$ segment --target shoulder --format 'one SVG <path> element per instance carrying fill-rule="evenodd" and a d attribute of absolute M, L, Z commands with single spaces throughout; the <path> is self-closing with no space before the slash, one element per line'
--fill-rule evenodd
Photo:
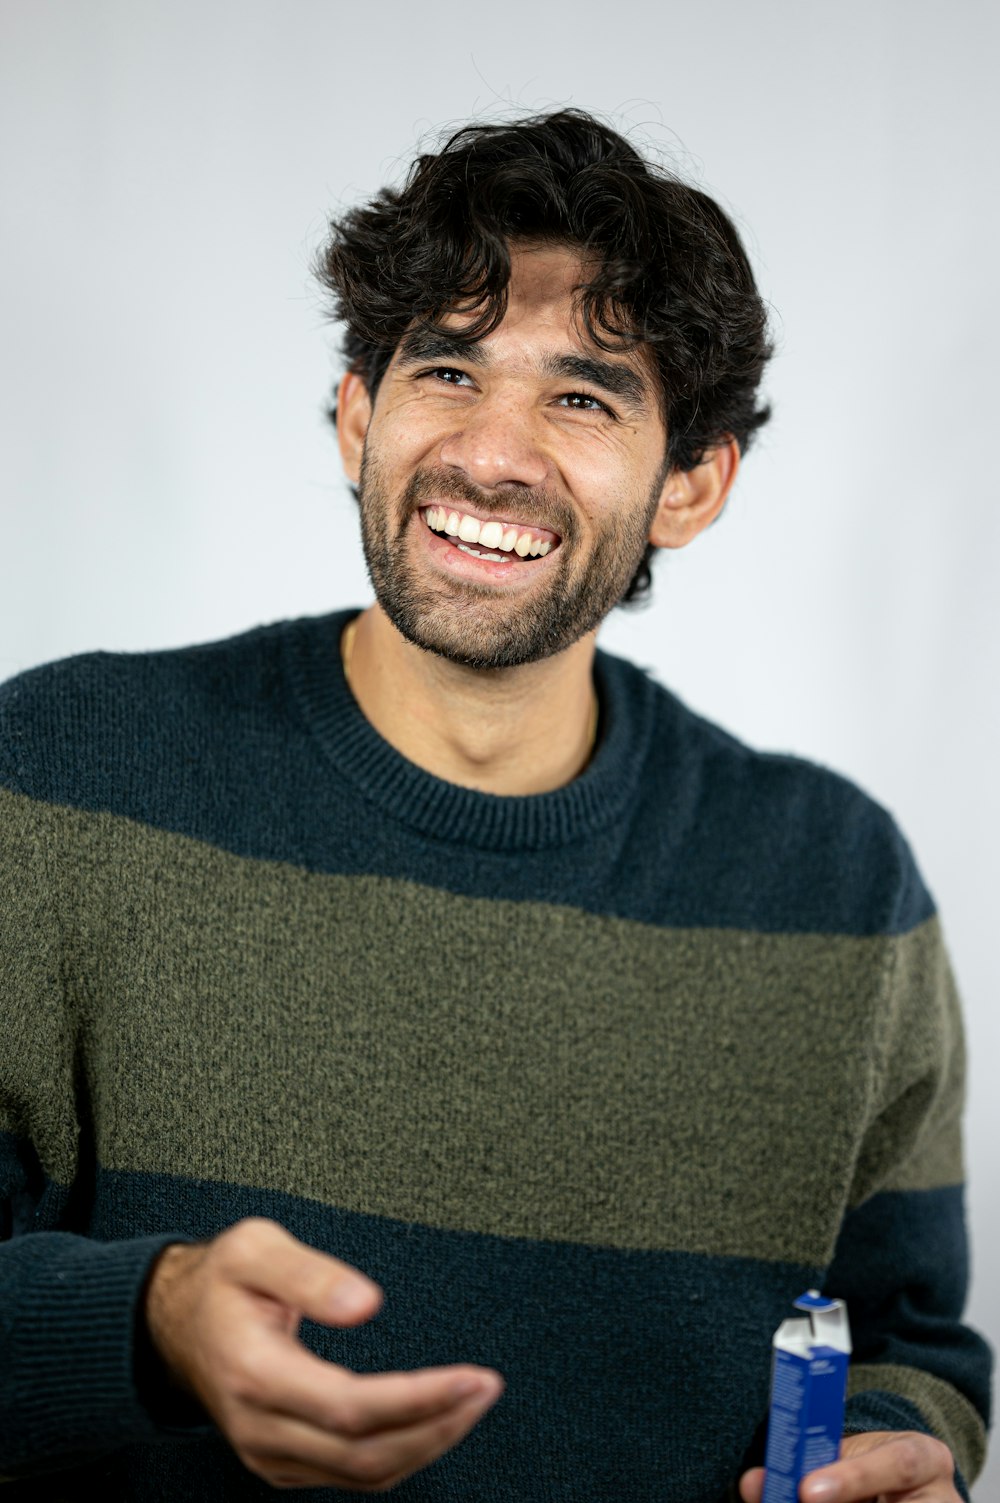
<path fill-rule="evenodd" d="M 847 777 L 803 757 L 756 750 L 683 704 L 677 697 L 630 664 L 611 659 L 611 672 L 626 675 L 634 695 L 642 691 L 651 698 L 652 732 L 644 765 L 641 802 L 646 830 L 658 830 L 704 896 L 704 909 L 721 923 L 780 930 L 869 934 L 904 933 L 933 914 L 935 908 L 904 836 L 889 811 Z"/>
<path fill-rule="evenodd" d="M 183 648 L 137 653 L 94 652 L 33 668 L 0 685 L 0 785 L 29 797 L 86 809 L 108 809 L 129 801 L 128 789 L 168 779 L 195 764 L 216 761 L 221 749 L 235 744 L 237 727 L 243 739 L 266 734 L 283 696 L 282 642 L 295 624 L 282 622 L 249 631 L 225 640 Z"/>

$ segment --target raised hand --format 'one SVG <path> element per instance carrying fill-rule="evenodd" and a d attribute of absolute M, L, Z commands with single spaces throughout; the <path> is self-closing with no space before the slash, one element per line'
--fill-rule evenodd
<path fill-rule="evenodd" d="M 326 1325 L 353 1326 L 373 1317 L 382 1301 L 380 1288 L 352 1267 L 301 1243 L 275 1223 L 253 1218 L 236 1224 L 206 1244 L 168 1246 L 155 1266 L 147 1289 L 146 1316 L 152 1341 L 175 1385 L 198 1399 L 247 1468 L 277 1487 L 333 1486 L 358 1491 L 385 1491 L 456 1445 L 503 1392 L 503 1380 L 492 1369 L 463 1365 L 375 1375 L 357 1374 L 316 1357 L 296 1337 L 303 1316 Z"/>

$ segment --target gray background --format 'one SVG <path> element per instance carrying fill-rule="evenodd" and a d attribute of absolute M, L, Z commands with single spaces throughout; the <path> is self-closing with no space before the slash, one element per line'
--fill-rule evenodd
<path fill-rule="evenodd" d="M 601 641 L 647 665 L 693 705 L 755 744 L 800 752 L 850 774 L 899 817 L 940 905 L 966 1003 L 972 1067 L 968 1126 L 974 1266 L 972 1316 L 995 1340 L 1000 1324 L 997 1282 L 1000 1017 L 993 1003 L 997 970 L 1000 532 L 990 425 L 996 407 L 996 5 L 910 0 L 688 4 L 562 3 L 341 5 L 316 1 L 5 0 L 0 6 L 0 509 L 0 675 L 76 650 L 173 645 L 369 598 L 352 506 L 320 408 L 338 365 L 307 270 L 329 213 L 402 173 L 418 139 L 444 125 L 572 103 L 597 111 L 721 198 L 743 228 L 765 296 L 774 304 L 779 353 L 767 385 L 777 411 L 719 524 L 685 553 L 660 560 L 653 607 L 609 620 Z M 1000 1457 L 976 1489 L 981 1503 L 1000 1494 Z"/>

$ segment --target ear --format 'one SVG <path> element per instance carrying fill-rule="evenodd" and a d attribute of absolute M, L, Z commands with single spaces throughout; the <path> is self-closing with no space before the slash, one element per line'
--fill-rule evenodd
<path fill-rule="evenodd" d="M 672 470 L 664 482 L 658 507 L 650 529 L 649 540 L 655 547 L 680 548 L 690 542 L 720 515 L 735 480 L 740 461 L 739 447 L 735 439 L 730 438 L 706 453 L 702 461 L 690 471 Z"/>
<path fill-rule="evenodd" d="M 366 386 L 360 376 L 353 372 L 348 372 L 341 381 L 337 392 L 336 423 L 338 443 L 345 472 L 352 485 L 358 485 L 365 440 L 372 413 L 372 403 Z"/>

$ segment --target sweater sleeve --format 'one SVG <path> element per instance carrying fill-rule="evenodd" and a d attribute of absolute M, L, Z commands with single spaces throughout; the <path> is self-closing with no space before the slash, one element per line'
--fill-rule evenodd
<path fill-rule="evenodd" d="M 71 960 L 61 928 L 60 891 L 67 880 L 51 838 L 53 822 L 66 814 L 11 790 L 0 785 L 0 1353 L 0 1475 L 7 1479 L 79 1464 L 125 1444 L 161 1434 L 137 1392 L 134 1369 L 136 1321 L 150 1267 L 163 1246 L 184 1237 L 164 1235 L 101 1243 L 87 1236 L 95 1150 L 86 1107 L 85 998 L 74 994 Z"/>
<path fill-rule="evenodd" d="M 964 1215 L 961 1128 L 965 1061 L 960 1009 L 937 917 L 933 916 L 889 942 L 872 1115 L 855 1171 L 851 1208 L 845 1217 L 825 1288 L 848 1303 L 854 1344 L 845 1425 L 847 1433 L 875 1430 L 920 1430 L 948 1443 L 957 1461 L 956 1482 L 963 1497 L 982 1466 L 989 1418 L 991 1358 L 986 1342 L 961 1322 L 968 1284 L 968 1249 Z"/>

